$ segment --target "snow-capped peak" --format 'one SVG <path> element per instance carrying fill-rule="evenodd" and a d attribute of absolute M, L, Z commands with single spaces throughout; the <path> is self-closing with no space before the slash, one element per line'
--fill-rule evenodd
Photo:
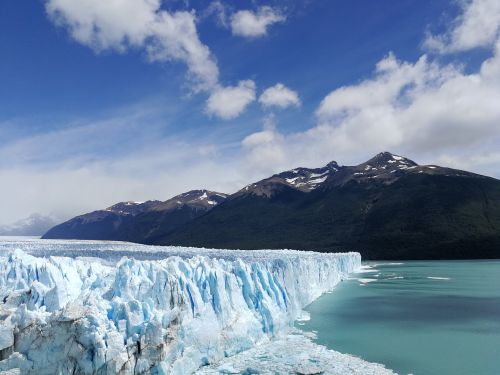
<path fill-rule="evenodd" d="M 178 209 L 184 206 L 188 206 L 201 209 L 208 209 L 221 203 L 226 199 L 227 195 L 222 193 L 210 191 L 210 190 L 203 189 L 201 190 L 193 190 L 183 193 L 172 198 L 166 201 L 161 203 L 155 210 L 161 210 Z"/>
<path fill-rule="evenodd" d="M 381 172 L 385 171 L 389 172 L 392 170 L 402 170 L 418 166 L 418 164 L 411 160 L 399 155 L 393 154 L 389 152 L 381 152 L 366 162 L 360 165 L 364 171 L 377 171 Z"/>
<path fill-rule="evenodd" d="M 58 219 L 52 216 L 48 215 L 43 215 L 38 213 L 34 213 L 27 217 L 10 224 L 6 225 L 0 225 L 0 235 L 15 236 L 40 236 L 57 223 Z"/>
<path fill-rule="evenodd" d="M 155 201 L 152 200 L 148 201 L 130 201 L 120 202 L 113 205 L 105 209 L 104 211 L 111 212 L 120 215 L 136 215 L 143 212 L 147 211 L 160 204 L 160 201 Z"/>

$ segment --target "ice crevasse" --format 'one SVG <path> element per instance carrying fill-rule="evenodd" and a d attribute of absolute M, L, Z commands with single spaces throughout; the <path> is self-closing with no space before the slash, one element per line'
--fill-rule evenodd
<path fill-rule="evenodd" d="M 183 249 L 176 248 L 174 255 L 157 260 L 142 260 L 123 258 L 114 265 L 95 259 L 61 257 L 36 257 L 20 250 L 13 250 L 0 255 L 0 372 L 32 374 L 190 374 L 203 365 L 214 363 L 278 336 L 288 330 L 302 313 L 302 309 L 323 293 L 332 290 L 338 282 L 361 266 L 361 258 L 358 253 L 324 254 L 286 250 L 244 252 L 212 251 L 196 250 L 199 255 L 179 256 Z"/>

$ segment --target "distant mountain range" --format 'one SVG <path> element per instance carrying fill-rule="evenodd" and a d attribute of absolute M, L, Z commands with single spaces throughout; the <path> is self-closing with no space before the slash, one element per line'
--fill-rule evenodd
<path fill-rule="evenodd" d="M 50 228 L 57 224 L 57 220 L 51 216 L 47 216 L 35 213 L 26 218 L 20 220 L 8 225 L 4 225 L 0 226 L 0 236 L 40 236 L 47 232 Z"/>
<path fill-rule="evenodd" d="M 227 198 L 226 194 L 203 190 L 193 190 L 174 197 L 166 201 L 126 202 L 121 202 L 105 209 L 78 216 L 50 229 L 42 238 L 59 239 L 83 239 L 106 240 L 116 240 L 147 243 L 155 243 L 167 233 L 171 233 L 176 229 L 190 222 L 207 212 Z"/>
<path fill-rule="evenodd" d="M 431 165 L 422 166 L 404 157 L 384 152 L 363 163 L 356 166 L 340 166 L 335 161 L 317 169 L 299 168 L 277 174 L 247 186 L 231 195 L 201 190 L 191 191 L 166 201 L 130 202 L 119 203 L 107 209 L 79 216 L 53 228 L 42 238 L 65 238 L 122 240 L 151 244 L 197 246 L 235 249 L 286 248 L 322 251 L 359 251 L 365 259 L 433 259 L 500 258 L 500 180 L 459 170 Z"/>

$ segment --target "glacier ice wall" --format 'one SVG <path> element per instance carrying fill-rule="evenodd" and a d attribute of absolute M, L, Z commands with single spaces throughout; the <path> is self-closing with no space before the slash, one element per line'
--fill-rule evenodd
<path fill-rule="evenodd" d="M 15 369 L 28 374 L 141 374 L 187 374 L 206 364 L 213 363 L 286 332 L 302 313 L 302 308 L 325 292 L 330 290 L 349 273 L 359 269 L 361 260 L 359 253 L 325 254 L 284 250 L 278 251 L 234 252 L 185 248 L 186 257 L 174 255 L 158 260 L 138 260 L 125 257 L 115 264 L 107 264 L 101 261 L 66 257 L 36 257 L 21 250 L 10 250 L 0 255 L 0 371 Z M 183 254 L 183 248 L 175 248 L 171 254 Z"/>

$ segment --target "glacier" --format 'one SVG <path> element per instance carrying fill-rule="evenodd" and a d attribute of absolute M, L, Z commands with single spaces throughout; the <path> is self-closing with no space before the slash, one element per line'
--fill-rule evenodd
<path fill-rule="evenodd" d="M 293 323 L 304 315 L 303 308 L 324 293 L 331 290 L 350 273 L 360 270 L 361 260 L 359 253 L 326 254 L 288 250 L 263 250 L 251 251 L 149 246 L 115 242 L 83 241 L 25 240 L 11 239 L 0 243 L 0 374 L 189 374 L 198 371 L 213 371 L 217 373 L 231 373 L 222 364 L 230 358 L 240 358 L 240 373 L 249 373 L 241 358 L 258 348 L 286 346 L 301 336 L 304 350 L 314 344 L 305 337 L 294 333 Z M 393 372 L 350 356 L 345 361 L 351 369 L 366 366 L 378 374 Z M 340 353 L 326 351 L 327 357 L 339 364 Z"/>

